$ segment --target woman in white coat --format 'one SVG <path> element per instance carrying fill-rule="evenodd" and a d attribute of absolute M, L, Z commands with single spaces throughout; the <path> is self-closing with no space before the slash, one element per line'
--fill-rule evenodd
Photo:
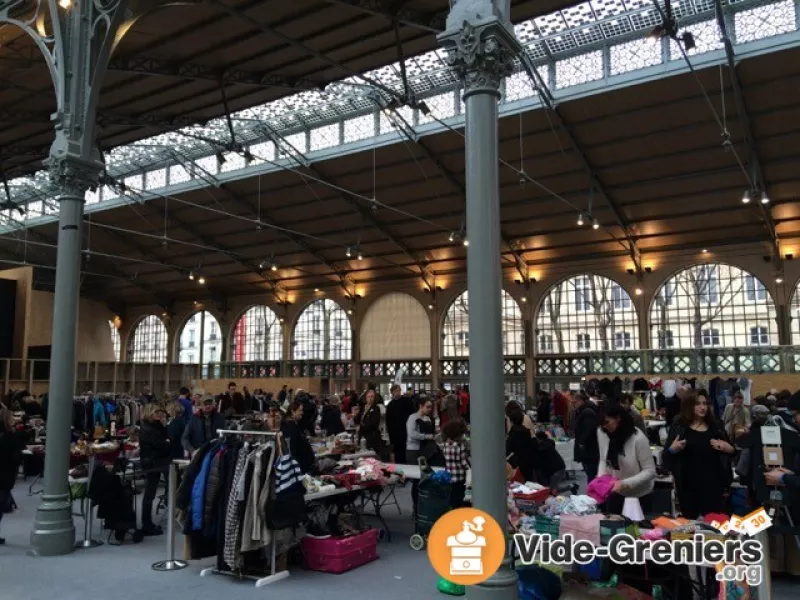
<path fill-rule="evenodd" d="M 648 438 L 635 426 L 631 413 L 618 403 L 612 403 L 604 409 L 598 434 L 600 461 L 598 475 L 608 474 L 618 478 L 613 491 L 605 506 L 605 512 L 612 514 L 621 514 L 625 499 L 631 497 L 638 498 L 644 515 L 652 511 L 652 494 L 656 472 Z"/>

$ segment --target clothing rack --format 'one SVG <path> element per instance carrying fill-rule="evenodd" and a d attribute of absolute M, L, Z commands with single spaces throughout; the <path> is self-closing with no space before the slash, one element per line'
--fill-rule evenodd
<path fill-rule="evenodd" d="M 213 567 L 206 568 L 200 571 L 200 576 L 203 577 L 213 574 L 225 575 L 239 579 L 247 579 L 254 580 L 256 588 L 262 587 L 290 577 L 288 569 L 276 574 L 276 536 L 272 535 L 269 546 L 271 561 L 270 570 L 271 574 L 265 577 L 260 577 L 239 572 L 229 571 L 222 571 Z M 277 441 L 281 437 L 281 432 L 240 430 L 221 429 L 217 431 L 219 440 L 228 435 L 248 435 L 270 437 L 276 438 Z"/>

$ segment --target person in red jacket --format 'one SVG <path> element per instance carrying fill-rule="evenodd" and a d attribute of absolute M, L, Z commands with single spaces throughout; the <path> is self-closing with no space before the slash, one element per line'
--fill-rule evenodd
<path fill-rule="evenodd" d="M 464 385 L 464 386 L 458 389 L 458 394 L 460 402 L 459 405 L 459 410 L 462 416 L 467 423 L 469 422 L 469 418 L 470 398 L 469 392 L 468 385 Z"/>

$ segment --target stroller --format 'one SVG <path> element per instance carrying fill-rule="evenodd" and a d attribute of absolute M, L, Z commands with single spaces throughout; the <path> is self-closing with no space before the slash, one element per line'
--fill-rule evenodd
<path fill-rule="evenodd" d="M 424 458 L 419 458 L 421 477 L 418 488 L 418 505 L 415 523 L 415 532 L 410 539 L 410 547 L 414 550 L 419 551 L 425 548 L 427 536 L 438 519 L 450 510 L 450 501 L 451 487 L 449 483 L 442 482 Z"/>

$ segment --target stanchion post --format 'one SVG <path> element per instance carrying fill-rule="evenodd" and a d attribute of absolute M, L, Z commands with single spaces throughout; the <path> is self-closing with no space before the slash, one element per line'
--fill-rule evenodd
<path fill-rule="evenodd" d="M 758 588 L 758 596 L 759 600 L 771 600 L 772 596 L 771 571 L 770 568 L 770 547 L 768 530 L 763 530 L 755 535 L 755 539 L 761 544 L 762 552 L 761 569 L 762 573 L 761 578 L 761 582 Z"/>
<path fill-rule="evenodd" d="M 169 464 L 168 479 L 168 514 L 166 536 L 167 556 L 166 560 L 156 562 L 152 565 L 152 569 L 158 571 L 170 571 L 183 569 L 188 566 L 188 562 L 183 560 L 176 560 L 174 557 L 174 531 L 175 509 L 175 501 L 177 481 L 177 465 L 173 462 Z"/>
<path fill-rule="evenodd" d="M 103 541 L 92 539 L 93 504 L 88 494 L 92 479 L 96 463 L 95 454 L 90 454 L 88 465 L 88 475 L 85 494 L 83 499 L 84 505 L 84 540 L 75 543 L 75 549 L 84 549 L 97 547 L 103 545 Z"/>

